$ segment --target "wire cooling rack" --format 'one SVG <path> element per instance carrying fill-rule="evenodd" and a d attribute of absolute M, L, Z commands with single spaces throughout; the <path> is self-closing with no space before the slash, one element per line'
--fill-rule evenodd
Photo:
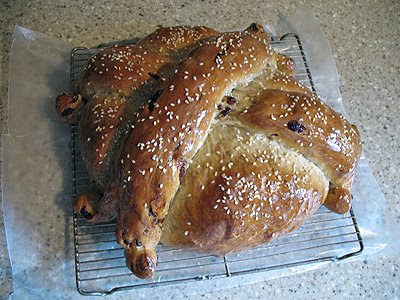
<path fill-rule="evenodd" d="M 156 247 L 159 258 L 158 266 L 154 278 L 145 280 L 136 278 L 125 265 L 123 250 L 115 241 L 116 222 L 97 224 L 90 224 L 74 212 L 73 218 L 75 255 L 76 285 L 79 292 L 83 295 L 104 295 L 118 291 L 165 285 L 171 285 L 179 283 L 240 275 L 250 273 L 261 272 L 326 261 L 333 261 L 342 260 L 360 254 L 364 248 L 362 239 L 353 210 L 345 215 L 338 215 L 328 211 L 325 207 L 321 207 L 316 214 L 307 220 L 300 228 L 270 244 L 266 244 L 254 249 L 221 257 L 217 257 L 196 252 L 170 248 L 160 244 Z M 271 45 L 277 50 L 293 58 L 296 64 L 296 79 L 316 92 L 300 39 L 296 34 L 287 34 L 279 38 L 271 38 Z M 89 188 L 91 183 L 81 158 L 78 140 L 77 125 L 72 125 L 73 194 L 74 198 Z M 99 51 L 101 47 L 113 44 L 104 44 L 95 49 L 90 49 L 79 47 L 73 49 L 71 53 L 71 85 L 80 71 L 86 64 L 91 55 Z"/>

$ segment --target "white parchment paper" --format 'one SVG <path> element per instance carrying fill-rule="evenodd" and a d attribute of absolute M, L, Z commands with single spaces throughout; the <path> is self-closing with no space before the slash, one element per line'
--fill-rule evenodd
<path fill-rule="evenodd" d="M 70 127 L 59 121 L 54 109 L 54 98 L 61 92 L 69 89 L 69 56 L 72 46 L 62 41 L 17 26 L 14 33 L 11 57 L 10 69 L 8 134 L 2 136 L 3 148 L 3 206 L 7 238 L 13 271 L 14 299 L 77 299 L 83 297 L 76 291 L 75 280 L 72 221 L 72 186 L 70 148 Z M 362 255 L 352 259 L 364 259 L 378 253 L 392 254 L 399 249 L 399 226 L 394 219 L 364 157 L 360 162 L 353 190 L 354 200 L 353 205 L 365 244 L 365 250 Z M 318 25 L 309 10 L 302 10 L 289 21 L 281 19 L 276 27 L 267 27 L 280 33 L 295 32 L 300 35 L 318 93 L 329 105 L 344 113 L 336 68 L 329 46 Z M 176 286 L 149 288 L 119 293 L 106 297 L 112 299 L 124 299 L 152 297 L 178 297 L 184 294 L 202 293 L 206 291 L 233 287 L 322 267 L 325 263 L 316 264 L 243 276 L 198 282 Z"/>

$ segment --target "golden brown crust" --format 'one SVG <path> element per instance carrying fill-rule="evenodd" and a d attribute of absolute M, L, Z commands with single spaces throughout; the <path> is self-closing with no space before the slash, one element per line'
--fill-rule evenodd
<path fill-rule="evenodd" d="M 91 58 L 88 64 L 81 74 L 78 86 L 78 91 L 84 98 L 87 103 L 82 110 L 79 125 L 79 139 L 82 153 L 89 175 L 97 184 L 100 190 L 104 190 L 112 173 L 111 163 L 114 159 L 116 149 L 123 132 L 129 129 L 129 125 L 134 117 L 134 113 L 138 106 L 144 101 L 138 90 L 143 89 L 151 90 L 151 84 L 155 82 L 154 76 L 160 76 L 163 71 L 173 66 L 170 59 L 159 54 L 150 53 L 132 45 L 108 47 L 102 50 Z M 137 95 L 131 99 L 133 92 Z"/>
<path fill-rule="evenodd" d="M 207 27 L 187 27 L 163 28 L 139 41 L 140 47 L 133 45 L 117 45 L 105 48 L 92 57 L 80 76 L 78 91 L 88 103 L 84 109 L 80 119 L 79 132 L 81 149 L 90 177 L 96 181 L 102 191 L 105 187 L 111 174 L 110 163 L 114 158 L 114 146 L 119 143 L 121 132 L 129 127 L 129 123 L 134 119 L 134 113 L 151 92 L 153 85 L 162 80 L 170 73 L 175 62 L 160 53 L 170 54 L 171 51 L 182 54 L 184 48 L 191 47 L 197 42 L 217 32 Z M 129 97 L 136 102 L 127 106 L 125 100 Z M 182 40 L 182 35 L 188 37 Z"/>
<path fill-rule="evenodd" d="M 219 255 L 252 247 L 272 240 L 296 228 L 303 223 L 304 219 L 313 214 L 323 202 L 328 191 L 328 182 L 318 168 L 296 152 L 281 146 L 279 142 L 264 135 L 252 133 L 240 127 L 219 124 L 214 126 L 205 143 L 196 155 L 185 176 L 164 224 L 162 242 L 171 246 L 188 248 Z"/>
<path fill-rule="evenodd" d="M 273 90 L 289 92 L 294 92 L 308 96 L 312 97 L 313 93 L 306 87 L 301 84 L 292 77 L 285 74 L 285 73 L 277 71 L 274 71 L 271 75 L 271 76 L 265 83 L 265 90 Z M 258 101 L 255 99 L 253 99 L 253 101 Z"/>
<path fill-rule="evenodd" d="M 339 213 L 346 213 L 350 208 L 350 193 L 355 169 L 361 153 L 360 137 L 356 127 L 348 122 L 340 115 L 324 104 L 308 89 L 295 80 L 278 69 L 274 70 L 274 61 L 272 61 L 272 71 L 266 71 L 247 86 L 238 86 L 232 95 L 239 104 L 235 107 L 231 107 L 231 116 L 237 116 L 240 124 L 245 123 L 256 130 L 263 130 L 267 133 L 277 135 L 285 145 L 292 147 L 317 164 L 324 172 L 331 182 L 332 187 L 328 195 L 329 200 L 326 205 L 333 211 Z M 342 189 L 342 193 L 333 193 L 337 188 Z M 312 145 L 307 148 L 303 145 Z M 312 130 L 306 130 L 310 126 Z"/>
<path fill-rule="evenodd" d="M 186 164 L 197 151 L 207 135 L 213 117 L 216 112 L 216 107 L 223 97 L 236 84 L 245 82 L 261 72 L 266 65 L 270 54 L 266 34 L 261 26 L 255 25 L 242 32 L 225 33 L 194 50 L 187 59 L 180 63 L 174 75 L 164 82 L 153 110 L 148 108 L 144 110 L 126 141 L 121 156 L 122 161 L 117 168 L 122 171 L 120 176 L 114 177 L 113 181 L 120 182 L 123 188 L 122 197 L 119 204 L 117 239 L 120 244 L 128 248 L 137 240 L 151 249 L 160 239 L 160 226 L 168 211 L 169 205 L 179 186 L 179 175 L 182 165 Z"/>
<path fill-rule="evenodd" d="M 85 106 L 82 112 L 78 128 L 81 153 L 90 177 L 95 180 L 98 187 L 103 191 L 107 184 L 112 171 L 111 164 L 115 155 L 116 147 L 120 140 L 123 131 L 128 129 L 127 116 L 127 100 L 124 98 L 109 96 L 104 97 L 95 95 Z"/>
<path fill-rule="evenodd" d="M 282 91 L 275 91 L 265 90 L 259 96 L 259 100 L 245 112 L 238 114 L 237 118 L 244 124 L 254 130 L 260 130 L 269 134 L 275 133 L 282 142 L 296 150 L 317 164 L 324 172 L 334 186 L 350 186 L 354 175 L 354 171 L 361 153 L 361 146 L 358 131 L 339 114 L 324 104 L 315 96 L 310 97 L 304 94 Z"/>
<path fill-rule="evenodd" d="M 314 95 L 291 78 L 283 77 L 279 73 L 267 82 L 265 89 L 252 99 L 251 104 L 246 110 L 237 113 L 236 116 L 240 123 L 246 127 L 257 131 L 261 130 L 267 134 L 275 134 L 280 141 L 289 147 L 293 148 L 318 165 L 330 181 L 332 187 L 329 193 L 327 207 L 338 213 L 346 213 L 350 207 L 349 197 L 343 194 L 349 195 L 355 173 L 355 169 L 361 153 L 361 145 L 360 138 L 357 128 L 332 109 L 324 104 Z M 344 193 L 333 193 L 338 187 Z"/>
<path fill-rule="evenodd" d="M 86 100 L 96 94 L 106 94 L 117 93 L 122 96 L 129 96 L 133 91 L 138 89 L 152 77 L 152 74 L 157 74 L 162 67 L 171 62 L 170 59 L 160 54 L 144 50 L 134 45 L 115 45 L 117 46 L 108 47 L 100 51 L 92 57 L 82 73 L 79 81 L 78 90 Z"/>
<path fill-rule="evenodd" d="M 147 47 L 138 47 L 134 45 L 117 45 L 105 48 L 92 57 L 80 76 L 77 89 L 83 96 L 88 103 L 83 111 L 80 119 L 79 132 L 81 149 L 90 177 L 95 180 L 100 190 L 104 190 L 112 173 L 111 163 L 114 159 L 116 147 L 119 142 L 123 131 L 128 130 L 130 121 L 134 118 L 133 113 L 147 96 L 156 82 L 165 78 L 171 70 L 174 64 L 171 60 L 157 52 L 169 54 L 173 49 L 175 56 L 179 53 L 182 57 L 184 51 L 180 48 L 191 47 L 196 42 L 214 33 L 214 31 L 205 27 L 186 27 L 160 30 L 161 36 L 157 33 L 143 39 L 141 45 Z M 56 101 L 58 105 L 66 103 L 67 108 L 62 107 L 58 109 L 61 117 L 76 120 L 79 110 L 74 108 L 73 113 L 67 116 L 62 116 L 66 109 L 71 110 L 70 98 L 63 101 Z M 137 92 L 133 98 L 139 103 L 131 104 L 131 109 L 127 112 L 126 97 L 132 97 L 132 92 Z M 176 39 L 171 42 L 164 38 L 172 35 Z M 99 221 L 105 219 L 97 216 L 90 220 Z M 190 37 L 184 40 L 178 37 L 183 34 Z M 101 213 L 109 215 L 102 207 Z M 138 90 L 142 90 L 142 95 L 138 95 Z M 103 207 L 111 207 L 108 202 Z M 170 45 L 179 46 L 177 50 Z M 62 96 L 61 100 L 67 97 Z M 114 215 L 111 211 L 110 215 Z"/>
<path fill-rule="evenodd" d="M 277 62 L 277 69 L 281 71 L 287 75 L 293 77 L 295 74 L 295 67 L 294 60 L 291 58 L 285 55 L 279 53 L 278 52 L 276 56 Z"/>
<path fill-rule="evenodd" d="M 332 211 L 339 214 L 344 214 L 348 212 L 350 210 L 352 198 L 351 191 L 351 186 L 346 186 L 345 188 L 338 186 L 334 186 L 336 187 L 331 187 L 324 203 L 325 206 Z"/>
<path fill-rule="evenodd" d="M 201 42 L 219 34 L 219 32 L 204 26 L 178 26 L 174 27 L 161 28 L 142 39 L 136 44 L 144 50 L 162 54 L 170 57 L 178 61 L 185 56 L 192 50 L 198 46 Z"/>

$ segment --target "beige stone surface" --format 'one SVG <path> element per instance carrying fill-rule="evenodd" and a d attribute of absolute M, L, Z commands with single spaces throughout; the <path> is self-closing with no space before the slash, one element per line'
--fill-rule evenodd
<path fill-rule="evenodd" d="M 191 24 L 207 25 L 222 30 L 244 27 L 255 21 L 262 23 L 275 23 L 279 14 L 290 17 L 300 5 L 307 3 L 313 10 L 331 46 L 340 77 L 342 95 L 346 109 L 351 118 L 361 129 L 365 154 L 389 204 L 399 220 L 400 210 L 400 176 L 397 170 L 400 166 L 400 124 L 396 108 L 399 103 L 400 85 L 400 2 L 396 0 L 371 1 L 268 1 L 264 0 L 242 1 L 126 1 L 52 1 L 48 0 L 30 1 L 6 1 L 0 0 L 0 132 L 7 132 L 7 94 L 9 53 L 14 25 L 18 24 L 54 37 L 62 38 L 74 45 L 92 46 L 103 42 L 145 35 L 160 26 Z M 341 264 L 331 264 L 324 269 L 248 286 L 200 295 L 196 297 L 207 299 L 223 299 L 308 298 L 326 299 L 331 298 L 357 298 L 392 299 L 400 296 L 400 256 L 360 262 Z M 6 298 L 11 288 L 10 273 L 4 235 L 3 221 L 0 217 L 0 298 Z"/>

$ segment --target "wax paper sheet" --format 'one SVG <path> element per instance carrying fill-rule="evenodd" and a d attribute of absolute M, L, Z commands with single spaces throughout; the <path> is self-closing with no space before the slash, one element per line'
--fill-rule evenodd
<path fill-rule="evenodd" d="M 17 26 L 14 33 L 11 57 L 10 69 L 8 134 L 2 136 L 3 150 L 3 206 L 7 238 L 12 266 L 14 290 L 12 299 L 76 299 L 83 297 L 77 291 L 75 285 L 74 254 L 72 223 L 72 187 L 70 145 L 70 127 L 59 121 L 54 109 L 54 100 L 57 94 L 69 88 L 69 57 L 72 46 L 64 42 L 24 28 Z M 364 157 L 360 162 L 353 190 L 354 200 L 353 205 L 364 241 L 365 249 L 362 255 L 352 259 L 364 259 L 377 253 L 391 254 L 399 249 L 399 226 L 395 221 Z M 329 46 L 311 12 L 303 9 L 289 20 L 281 19 L 277 26 L 266 26 L 270 31 L 280 33 L 295 32 L 300 35 L 318 93 L 329 105 L 344 113 L 336 68 Z M 319 268 L 327 262 L 228 278 L 209 280 L 175 286 L 156 287 L 117 293 L 107 297 L 122 299 L 153 297 L 178 297 L 183 294 L 190 294 L 231 287 Z"/>

